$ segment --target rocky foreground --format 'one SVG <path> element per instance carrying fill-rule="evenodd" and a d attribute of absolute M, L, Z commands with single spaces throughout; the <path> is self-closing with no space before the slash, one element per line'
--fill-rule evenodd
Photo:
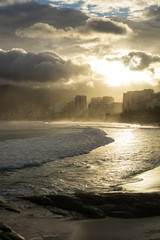
<path fill-rule="evenodd" d="M 0 240 L 26 240 L 23 237 L 18 234 L 8 226 L 0 222 Z M 0 201 L 0 209 L 4 209 L 8 211 L 12 211 L 18 213 L 20 212 L 16 209 L 8 205 L 1 200 Z"/>
<path fill-rule="evenodd" d="M 76 193 L 73 195 L 44 195 L 38 196 L 22 197 L 22 199 L 27 200 L 42 206 L 50 209 L 53 213 L 60 214 L 64 214 L 70 213 L 73 217 L 86 218 L 93 218 L 95 219 L 108 217 L 131 218 L 142 218 L 147 217 L 160 216 L 160 193 L 124 193 L 120 192 L 118 193 L 106 193 L 102 194 L 86 193 Z"/>
<path fill-rule="evenodd" d="M 25 240 L 25 239 L 14 231 L 8 226 L 2 223 L 0 223 L 0 239 L 3 240 Z"/>
<path fill-rule="evenodd" d="M 52 195 L 30 196 L 26 197 L 22 196 L 17 198 L 16 203 L 10 205 L 16 206 L 16 208 L 10 206 L 4 201 L 0 200 L 0 210 L 3 211 L 3 219 L 6 224 L 0 222 L 0 240 L 24 240 L 24 237 L 16 233 L 12 228 L 16 230 L 26 237 L 26 239 L 35 239 L 35 236 L 40 237 L 37 239 L 68 239 L 65 234 L 65 226 L 61 219 L 58 220 L 57 215 L 60 215 L 66 217 L 62 219 L 75 219 L 81 220 L 86 219 L 85 221 L 90 219 L 102 219 L 96 222 L 96 227 L 99 222 L 99 229 L 101 229 L 101 224 L 107 224 L 109 225 L 116 221 L 126 221 L 123 227 L 131 221 L 134 221 L 135 227 L 137 223 L 141 224 L 139 221 L 143 218 L 145 229 L 152 228 L 157 225 L 156 230 L 156 234 L 159 234 L 159 218 L 156 220 L 148 217 L 160 216 L 160 193 L 126 193 L 118 192 L 116 193 L 105 193 L 101 194 L 89 193 L 78 193 L 65 195 L 51 194 Z M 59 234 L 59 223 L 62 224 L 64 232 L 62 238 L 55 237 L 54 234 Z M 104 233 L 107 234 L 105 229 L 107 225 L 104 225 Z M 149 225 L 153 222 L 151 221 L 155 221 L 152 227 Z M 142 229 L 142 235 L 144 235 L 144 229 Z M 49 233 L 53 237 L 47 237 Z M 23 210 L 19 204 L 21 204 L 24 208 Z M 148 219 L 152 219 L 148 223 Z M 124 233 L 127 229 L 123 229 Z M 91 223 L 95 223 L 92 220 Z M 91 232 L 92 234 L 94 226 Z M 112 234 L 116 231 L 112 231 Z M 139 225 L 137 227 L 139 230 Z"/>

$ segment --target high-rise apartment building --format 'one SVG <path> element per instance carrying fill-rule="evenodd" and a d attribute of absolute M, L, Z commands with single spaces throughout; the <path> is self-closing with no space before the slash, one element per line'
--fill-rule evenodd
<path fill-rule="evenodd" d="M 76 95 L 75 98 L 75 107 L 76 111 L 84 111 L 87 107 L 87 96 L 83 95 Z"/>
<path fill-rule="evenodd" d="M 112 104 L 114 102 L 114 98 L 110 96 L 104 96 L 102 100 L 102 103 L 105 104 Z"/>
<path fill-rule="evenodd" d="M 145 109 L 148 102 L 152 101 L 152 99 L 154 92 L 152 89 L 145 89 L 141 91 L 130 91 L 126 93 L 123 94 L 123 111 L 136 110 Z"/>

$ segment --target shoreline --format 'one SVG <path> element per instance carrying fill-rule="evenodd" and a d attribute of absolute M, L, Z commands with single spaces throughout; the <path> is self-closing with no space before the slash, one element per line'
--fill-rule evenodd
<path fill-rule="evenodd" d="M 138 182 L 130 183 L 123 185 L 124 192 L 109 193 L 105 193 L 101 195 L 99 200 L 101 205 L 104 201 L 103 197 L 104 195 L 107 209 L 112 209 L 112 208 L 115 201 L 115 208 L 113 208 L 115 212 L 115 217 L 114 215 L 92 218 L 77 218 L 76 215 L 65 215 L 65 210 L 57 208 L 54 211 L 51 206 L 47 206 L 45 202 L 42 204 L 22 199 L 10 199 L 9 203 L 19 210 L 19 213 L 0 208 L 1 221 L 12 228 L 17 233 L 24 237 L 25 240 L 94 240 L 116 240 L 114 239 L 121 240 L 153 240 L 160 239 L 160 201 L 160 178 L 159 174 L 160 170 L 160 166 L 156 168 L 137 175 Z M 82 193 L 82 198 L 85 202 L 88 201 L 94 205 L 97 201 L 93 193 L 87 194 Z M 128 210 L 127 209 L 136 215 L 127 216 L 123 213 Z M 105 197 L 110 193 L 112 196 L 111 202 Z M 141 209 L 142 216 L 137 214 L 136 209 Z M 148 214 L 148 207 L 150 207 L 151 214 L 145 216 L 144 212 Z M 67 204 L 72 204 L 69 199 Z M 88 200 L 84 200 L 86 196 Z M 66 202 L 64 198 L 62 202 Z"/>
<path fill-rule="evenodd" d="M 137 192 L 137 191 L 141 193 L 149 193 L 160 192 L 160 166 L 159 166 L 155 168 L 147 171 L 143 173 L 139 174 L 135 177 L 137 180 L 136 182 L 130 183 L 123 185 L 124 190 L 128 192 Z"/>
<path fill-rule="evenodd" d="M 137 182 L 122 185 L 122 192 L 101 193 L 97 198 L 96 193 L 77 193 L 70 195 L 63 193 L 61 195 L 45 195 L 44 198 L 39 198 L 37 202 L 32 202 L 23 198 L 16 199 L 16 197 L 5 199 L 3 200 L 18 208 L 19 212 L 13 212 L 0 208 L 1 221 L 13 228 L 13 230 L 22 235 L 27 240 L 105 240 L 103 239 L 112 240 L 136 240 L 153 240 L 160 239 L 160 175 L 159 177 L 160 167 L 157 168 L 147 171 L 141 174 L 136 175 Z M 54 199 L 54 204 L 47 204 L 46 199 L 50 202 Z M 42 134 L 41 129 L 37 134 Z M 42 204 L 38 203 L 45 199 Z M 54 128 L 51 134 L 55 133 Z"/>

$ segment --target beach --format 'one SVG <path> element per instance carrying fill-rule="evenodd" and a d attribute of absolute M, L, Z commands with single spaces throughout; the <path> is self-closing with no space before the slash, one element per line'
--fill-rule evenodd
<path fill-rule="evenodd" d="M 160 198 L 159 191 L 160 187 L 159 166 L 159 128 L 146 127 L 110 124 L 66 123 L 47 123 L 27 122 L 23 123 L 5 124 L 6 128 L 1 129 L 1 171 L 0 198 L 4 204 L 0 204 L 0 222 L 9 226 L 16 232 L 28 240 L 105 240 L 133 240 L 155 240 L 160 239 Z"/>
<path fill-rule="evenodd" d="M 73 217 L 58 215 L 52 212 L 51 209 L 26 201 L 18 200 L 10 201 L 10 205 L 11 204 L 21 212 L 17 213 L 5 210 L 0 210 L 1 221 L 14 229 L 18 233 L 22 235 L 25 239 L 30 240 L 98 240 L 96 239 L 103 240 L 105 239 L 110 240 L 155 240 L 160 239 L 160 216 L 144 217 L 130 217 L 126 218 L 122 217 L 109 217 L 105 216 L 104 218 L 96 219 L 82 219 L 76 219 Z M 143 174 L 144 179 L 137 183 L 133 183 L 129 185 L 131 193 L 133 196 L 135 192 L 135 184 L 143 185 L 142 183 L 148 180 L 151 175 L 150 171 Z M 152 191 L 150 186 L 148 190 L 151 195 L 156 189 L 158 190 L 160 178 L 152 183 Z M 146 188 L 140 188 L 141 193 L 147 192 Z M 152 171 L 152 174 L 155 170 L 158 173 L 159 168 Z M 130 187 L 133 186 L 133 189 Z"/>
<path fill-rule="evenodd" d="M 92 219 L 82 218 L 76 219 L 73 217 L 63 216 L 59 214 L 58 215 L 45 206 L 41 206 L 30 202 L 16 199 L 10 200 L 9 204 L 10 204 L 20 211 L 20 213 L 16 213 L 11 211 L 4 210 L 0 210 L 1 221 L 11 227 L 18 233 L 22 235 L 25 239 L 30 240 L 98 240 L 96 239 L 103 240 L 105 239 L 110 240 L 155 240 L 160 239 L 160 216 L 144 217 L 111 217 L 105 216 L 104 218 L 96 219 Z M 156 193 L 160 196 L 159 190 L 160 186 L 160 178 L 158 175 L 159 167 L 155 169 L 144 173 L 136 177 L 141 179 L 141 181 L 124 186 L 127 190 L 129 192 L 133 195 L 138 192 L 142 193 L 146 193 L 148 192 L 150 196 Z M 146 185 L 149 179 L 153 179 L 153 175 L 157 176 L 155 180 Z M 146 194 L 146 201 L 148 201 Z"/>

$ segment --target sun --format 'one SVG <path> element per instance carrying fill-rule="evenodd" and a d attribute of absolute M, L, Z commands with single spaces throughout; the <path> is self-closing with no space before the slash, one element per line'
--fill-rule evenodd
<path fill-rule="evenodd" d="M 132 71 L 122 63 L 119 61 L 108 61 L 105 59 L 93 59 L 95 60 L 91 60 L 90 63 L 92 69 L 95 74 L 96 75 L 97 75 L 110 86 L 119 86 L 126 85 L 132 83 L 142 83 L 140 82 L 152 83 L 152 79 L 148 72 L 142 71 Z"/>

